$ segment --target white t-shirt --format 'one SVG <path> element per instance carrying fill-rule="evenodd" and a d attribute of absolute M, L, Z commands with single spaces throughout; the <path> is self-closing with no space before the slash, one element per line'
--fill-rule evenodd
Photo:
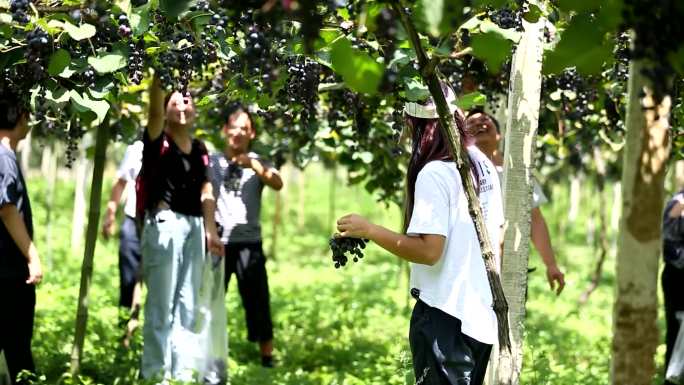
<path fill-rule="evenodd" d="M 428 305 L 439 309 L 461 321 L 463 333 L 483 343 L 494 344 L 497 340 L 497 322 L 493 307 L 493 300 L 480 247 L 474 225 L 469 213 L 466 197 L 459 173 L 454 162 L 431 161 L 417 175 L 412 216 L 407 231 L 407 235 L 428 234 L 442 235 L 446 237 L 445 248 L 439 261 L 434 265 L 411 264 L 411 287 L 420 289 L 420 299 Z M 474 146 L 469 146 L 468 152 L 478 171 L 480 180 L 479 199 L 498 267 L 500 233 L 504 222 L 500 186 L 496 170 L 490 160 Z"/>
<path fill-rule="evenodd" d="M 136 200 L 135 181 L 142 166 L 142 155 L 144 146 L 142 141 L 138 140 L 127 147 L 125 154 L 121 162 L 116 175 L 118 179 L 122 179 L 127 182 L 125 191 L 123 195 L 126 201 L 124 209 L 124 214 L 135 219 L 136 213 Z"/>
<path fill-rule="evenodd" d="M 537 208 L 544 204 L 548 202 L 548 199 L 545 194 L 540 184 L 535 176 L 533 174 L 532 179 L 532 187 L 533 185 L 532 194 L 532 199 L 531 208 Z M 496 167 L 500 182 L 503 183 L 503 174 L 504 172 L 503 167 L 497 165 Z M 503 195 L 503 188 L 502 190 L 502 197 Z"/>

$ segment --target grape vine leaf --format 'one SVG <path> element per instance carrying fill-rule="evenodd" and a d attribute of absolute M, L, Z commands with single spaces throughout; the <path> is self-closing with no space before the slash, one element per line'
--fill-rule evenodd
<path fill-rule="evenodd" d="M 110 106 L 107 101 L 99 100 L 94 100 L 86 93 L 81 94 L 75 90 L 70 90 L 70 97 L 73 103 L 72 104 L 78 112 L 83 113 L 93 112 L 97 117 L 94 122 L 98 125 L 103 122 L 109 110 Z"/>
<path fill-rule="evenodd" d="M 579 72 L 585 74 L 597 74 L 601 71 L 602 65 L 612 59 L 612 51 L 611 47 L 606 41 L 604 31 L 596 27 L 594 20 L 590 15 L 577 15 L 571 21 L 566 30 L 562 33 L 561 38 L 553 51 L 547 52 L 544 62 L 543 72 L 546 74 L 562 72 L 564 68 L 575 66 Z"/>
<path fill-rule="evenodd" d="M 359 50 L 354 50 L 349 39 L 345 38 L 339 40 L 332 45 L 331 54 L 331 61 L 333 70 L 342 76 L 345 83 L 352 89 L 361 93 L 374 94 L 376 93 L 383 74 L 384 68 L 382 64 L 377 62 L 367 54 Z"/>
<path fill-rule="evenodd" d="M 117 53 L 106 53 L 108 54 L 101 55 L 97 57 L 89 57 L 88 62 L 97 72 L 101 74 L 106 73 L 111 73 L 116 71 L 126 66 L 126 58 L 124 55 Z"/>
<path fill-rule="evenodd" d="M 134 36 L 139 36 L 143 34 L 148 31 L 151 18 L 150 17 L 150 8 L 149 3 L 145 5 L 140 7 L 133 10 L 129 16 L 130 25 Z"/>
<path fill-rule="evenodd" d="M 496 8 L 505 6 L 507 2 L 507 0 L 476 0 L 474 1 L 473 2 L 473 6 L 476 7 L 494 7 Z"/>
<path fill-rule="evenodd" d="M 53 76 L 59 75 L 61 73 L 68 67 L 71 61 L 71 57 L 68 51 L 64 49 L 60 49 L 51 55 L 47 70 L 50 75 Z"/>
<path fill-rule="evenodd" d="M 62 27 L 73 39 L 78 41 L 94 37 L 97 31 L 96 28 L 92 25 L 86 23 L 76 26 L 67 21 L 64 21 Z"/>
<path fill-rule="evenodd" d="M 159 8 L 167 17 L 171 19 L 175 19 L 179 17 L 183 12 L 187 11 L 189 7 L 193 0 L 159 0 Z"/>
<path fill-rule="evenodd" d="M 424 101 L 430 96 L 430 92 L 428 88 L 419 80 L 414 78 L 409 78 L 407 77 L 403 79 L 405 87 L 406 93 L 406 97 L 408 101 Z"/>
<path fill-rule="evenodd" d="M 468 110 L 475 106 L 484 106 L 487 101 L 487 96 L 479 92 L 472 92 L 459 97 L 456 102 L 457 106 L 463 110 Z"/>
<path fill-rule="evenodd" d="M 487 68 L 492 73 L 496 73 L 500 70 L 503 63 L 510 54 L 512 45 L 512 42 L 500 34 L 494 31 L 488 31 L 490 32 L 476 34 L 472 36 L 471 45 L 473 49 L 473 55 L 483 60 L 487 63 Z"/>
<path fill-rule="evenodd" d="M 459 0 L 422 0 L 416 3 L 416 14 L 421 15 L 417 21 L 422 22 L 427 33 L 436 37 L 442 36 L 456 30 L 460 24 L 459 18 L 462 17 L 463 2 Z"/>
<path fill-rule="evenodd" d="M 599 7 L 600 2 L 593 0 L 559 0 L 558 6 L 560 10 L 568 12 L 573 11 L 579 13 L 593 10 Z"/>

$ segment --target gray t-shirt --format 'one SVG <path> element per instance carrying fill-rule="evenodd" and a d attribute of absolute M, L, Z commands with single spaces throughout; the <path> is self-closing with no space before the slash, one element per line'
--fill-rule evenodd
<path fill-rule="evenodd" d="M 536 208 L 548 202 L 548 199 L 544 193 L 543 190 L 536 177 L 532 176 L 532 183 L 533 187 L 532 194 L 532 203 L 531 208 Z M 504 171 L 502 166 L 496 166 L 497 172 L 499 175 L 499 179 L 502 184 L 503 182 L 503 173 Z M 501 187 L 502 194 L 504 193 L 502 185 Z"/>
<path fill-rule="evenodd" d="M 261 241 L 260 211 L 261 205 L 261 196 L 264 185 L 253 169 L 243 168 L 228 160 L 223 153 L 215 153 L 210 156 L 210 162 L 208 170 L 210 180 L 212 184 L 217 206 L 216 217 L 217 224 L 222 227 L 221 239 L 224 244 L 239 242 L 249 243 Z M 265 168 L 271 168 L 271 164 L 261 159 L 254 153 L 249 153 L 248 157 L 259 159 Z"/>

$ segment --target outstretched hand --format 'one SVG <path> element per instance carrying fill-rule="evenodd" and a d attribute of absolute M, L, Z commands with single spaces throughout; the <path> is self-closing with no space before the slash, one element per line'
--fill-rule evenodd
<path fill-rule="evenodd" d="M 547 273 L 547 279 L 549 283 L 551 290 L 556 292 L 556 295 L 560 295 L 563 290 L 565 286 L 564 274 L 560 270 L 556 265 L 551 267 L 547 268 L 546 275 Z"/>
<path fill-rule="evenodd" d="M 349 214 L 342 217 L 337 220 L 337 228 L 340 237 L 369 238 L 369 231 L 372 225 L 367 219 L 357 214 Z"/>

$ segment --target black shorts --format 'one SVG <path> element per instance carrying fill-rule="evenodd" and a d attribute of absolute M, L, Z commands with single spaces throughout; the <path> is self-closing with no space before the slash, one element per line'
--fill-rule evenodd
<path fill-rule="evenodd" d="M 427 385 L 481 385 L 484 379 L 492 345 L 482 343 L 462 333 L 460 320 L 436 308 L 430 307 L 419 299 L 413 310 L 410 325 L 409 337 L 412 354 L 416 384 Z"/>
<path fill-rule="evenodd" d="M 662 286 L 665 310 L 666 330 L 666 346 L 665 369 L 666 370 L 673 352 L 675 343 L 679 332 L 680 323 L 675 314 L 680 311 L 684 311 L 684 296 L 681 295 L 684 291 L 684 269 L 679 269 L 666 262 L 662 274 Z M 665 384 L 668 385 L 672 383 L 666 381 Z"/>
<path fill-rule="evenodd" d="M 35 371 L 35 365 L 32 357 L 31 344 L 34 323 L 36 296 L 36 289 L 34 285 L 29 285 L 21 280 L 0 280 L 0 306 L 3 310 L 3 314 L 0 318 L 0 352 L 4 353 L 10 376 L 13 382 L 22 370 Z"/>
<path fill-rule="evenodd" d="M 261 242 L 256 243 L 232 243 L 225 245 L 225 255 L 226 267 L 225 284 L 227 290 L 230 279 L 233 273 L 237 276 L 239 292 L 245 312 L 248 340 L 254 342 L 266 342 L 273 339 L 273 328 L 270 307 L 270 299 L 267 274 L 265 266 L 266 259 L 263 252 Z"/>

